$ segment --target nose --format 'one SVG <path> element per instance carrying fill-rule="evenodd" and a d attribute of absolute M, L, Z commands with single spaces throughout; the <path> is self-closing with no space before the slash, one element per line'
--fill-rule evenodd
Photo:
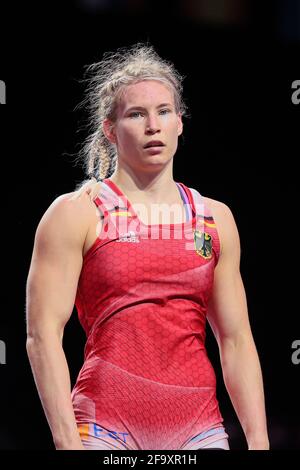
<path fill-rule="evenodd" d="M 157 118 L 153 116 L 149 116 L 147 120 L 146 127 L 146 134 L 149 135 L 156 134 L 154 133 L 160 132 L 160 127 Z"/>

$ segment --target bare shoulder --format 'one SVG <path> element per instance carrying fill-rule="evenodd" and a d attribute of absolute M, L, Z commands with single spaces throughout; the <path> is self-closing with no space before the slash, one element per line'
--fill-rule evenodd
<path fill-rule="evenodd" d="M 84 193 L 78 198 L 74 198 L 75 191 L 61 195 L 55 198 L 43 215 L 38 225 L 36 233 L 36 237 L 44 238 L 49 240 L 49 237 L 63 239 L 76 240 L 80 242 L 85 239 L 89 226 L 91 218 L 95 213 L 95 207 L 88 194 Z"/>
<path fill-rule="evenodd" d="M 229 243 L 233 243 L 239 246 L 239 236 L 237 227 L 234 216 L 229 206 L 223 202 L 206 197 L 204 197 L 204 201 L 210 210 L 210 211 L 215 222 L 221 243 L 221 247 Z"/>
<path fill-rule="evenodd" d="M 88 193 L 84 192 L 78 196 L 78 191 L 74 191 L 72 192 L 66 193 L 59 196 L 53 201 L 50 207 L 60 208 L 61 210 L 87 213 L 93 208 L 95 207 Z"/>
<path fill-rule="evenodd" d="M 95 206 L 87 193 L 83 193 L 80 197 L 73 197 L 76 195 L 76 191 L 74 192 L 66 193 L 59 196 L 53 201 L 45 213 L 51 215 L 58 217 L 64 217 L 74 220 L 74 223 L 79 223 L 83 221 L 89 217 L 91 213 L 95 213 Z"/>
<path fill-rule="evenodd" d="M 205 203 L 209 208 L 215 221 L 217 222 L 217 220 L 224 221 L 234 217 L 231 210 L 228 205 L 227 205 L 223 202 L 207 197 L 204 197 L 204 201 Z"/>

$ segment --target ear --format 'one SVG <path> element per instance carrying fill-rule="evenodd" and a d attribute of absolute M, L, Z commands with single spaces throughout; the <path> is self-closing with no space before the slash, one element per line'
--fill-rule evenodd
<path fill-rule="evenodd" d="M 183 127 L 182 116 L 180 112 L 177 116 L 178 131 L 178 135 L 179 137 L 182 133 L 183 131 Z"/>
<path fill-rule="evenodd" d="M 116 144 L 116 139 L 114 131 L 114 125 L 112 121 L 108 119 L 104 119 L 102 126 L 105 137 L 110 141 L 110 143 Z"/>

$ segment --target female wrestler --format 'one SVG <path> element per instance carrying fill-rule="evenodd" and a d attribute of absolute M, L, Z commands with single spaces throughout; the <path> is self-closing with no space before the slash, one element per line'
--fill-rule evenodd
<path fill-rule="evenodd" d="M 232 213 L 225 204 L 202 196 L 198 191 L 173 180 L 173 160 L 182 131 L 185 108 L 181 95 L 182 79 L 173 65 L 160 58 L 151 46 L 137 45 L 129 49 L 106 55 L 101 62 L 90 67 L 93 75 L 89 86 L 94 129 L 85 147 L 88 174 L 102 181 L 91 199 L 86 189 L 62 195 L 53 202 L 42 218 L 37 229 L 27 285 L 28 353 L 35 380 L 57 449 L 229 449 L 228 439 L 216 396 L 215 374 L 205 351 L 205 327 L 207 318 L 218 342 L 224 380 L 250 449 L 268 449 L 268 444 L 261 370 L 249 323 L 245 293 L 239 269 L 240 255 L 239 236 Z M 87 338 L 84 361 L 72 393 L 67 362 L 62 345 L 64 327 L 75 305 Z"/>

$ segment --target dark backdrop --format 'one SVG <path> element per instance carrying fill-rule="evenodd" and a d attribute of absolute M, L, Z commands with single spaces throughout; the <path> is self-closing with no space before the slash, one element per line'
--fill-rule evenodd
<path fill-rule="evenodd" d="M 292 2 L 286 2 L 286 11 L 280 1 L 267 7 L 248 1 L 242 13 L 227 20 L 196 15 L 195 2 L 165 2 L 106 2 L 106 8 L 96 7 L 97 2 L 81 1 L 67 7 L 46 5 L 32 12 L 27 5 L 10 12 L 1 34 L 0 79 L 6 82 L 7 104 L 0 106 L 0 150 L 2 158 L 2 311 L 0 317 L 0 338 L 6 345 L 6 364 L 0 364 L 0 449 L 53 449 L 51 436 L 36 391 L 25 350 L 25 288 L 36 226 L 45 210 L 58 195 L 71 191 L 84 176 L 82 169 L 74 164 L 74 157 L 87 133 L 82 128 L 86 114 L 74 109 L 83 97 L 84 86 L 80 81 L 84 65 L 101 59 L 103 52 L 142 41 L 149 41 L 163 57 L 172 61 L 185 77 L 185 97 L 191 117 L 185 120 L 184 134 L 174 161 L 174 179 L 197 189 L 204 195 L 223 201 L 232 208 L 240 232 L 242 251 L 241 269 L 247 293 L 250 318 L 263 370 L 271 445 L 275 449 L 300 448 L 299 403 L 299 378 L 300 366 L 292 363 L 292 341 L 300 339 L 298 297 L 298 241 L 297 237 L 299 129 L 300 107 L 291 101 L 293 81 L 299 79 L 300 28 Z M 219 366 L 217 345 L 208 331 L 208 351 L 217 371 L 220 403 L 233 448 L 246 448 L 245 440 L 224 388 Z M 66 330 L 64 343 L 73 383 L 83 360 L 84 335 L 74 311 Z"/>

